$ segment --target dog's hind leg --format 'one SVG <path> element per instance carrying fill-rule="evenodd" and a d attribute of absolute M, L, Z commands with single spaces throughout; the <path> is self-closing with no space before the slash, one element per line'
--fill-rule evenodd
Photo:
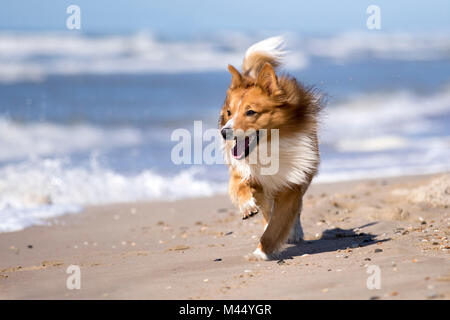
<path fill-rule="evenodd" d="M 275 257 L 275 254 L 287 238 L 294 224 L 296 219 L 299 215 L 299 209 L 304 190 L 299 186 L 298 187 L 286 190 L 278 194 L 274 201 L 274 205 L 271 217 L 267 227 L 260 240 L 258 247 L 253 253 L 258 257 L 267 260 Z"/>
<path fill-rule="evenodd" d="M 253 198 L 254 197 L 263 217 L 262 221 L 263 223 L 264 230 L 266 229 L 271 216 L 273 204 L 273 199 L 266 196 L 263 191 L 261 187 L 256 187 L 254 190 Z"/>
<path fill-rule="evenodd" d="M 297 218 L 296 216 L 294 224 L 291 229 L 291 230 L 287 239 L 287 243 L 291 244 L 295 244 L 300 243 L 303 239 L 304 234 L 303 231 L 301 224 L 301 219 L 302 203 L 302 199 L 300 199 Z"/>

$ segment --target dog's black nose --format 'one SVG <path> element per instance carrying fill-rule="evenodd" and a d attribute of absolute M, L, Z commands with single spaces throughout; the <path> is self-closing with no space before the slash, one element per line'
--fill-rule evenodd
<path fill-rule="evenodd" d="M 228 139 L 232 139 L 233 137 L 233 130 L 229 128 L 223 128 L 221 131 L 221 133 L 222 137 L 226 140 Z"/>

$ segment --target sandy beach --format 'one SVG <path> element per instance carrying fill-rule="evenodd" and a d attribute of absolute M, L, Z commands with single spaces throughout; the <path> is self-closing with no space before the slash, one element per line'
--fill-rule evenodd
<path fill-rule="evenodd" d="M 0 299 L 450 299 L 450 245 L 448 241 L 450 230 L 450 174 L 436 175 L 380 179 L 313 185 L 306 195 L 302 220 L 306 239 L 301 245 L 286 245 L 282 259 L 273 261 L 255 261 L 245 258 L 256 246 L 262 231 L 260 215 L 243 221 L 226 195 L 166 202 L 133 203 L 88 207 L 81 213 L 68 215 L 49 221 L 48 225 L 31 227 L 21 231 L 0 234 Z M 69 290 L 66 286 L 68 265 L 78 265 L 81 271 L 81 290 Z M 367 280 L 371 275 L 366 272 L 371 265 L 380 269 L 380 289 L 368 289 Z"/>

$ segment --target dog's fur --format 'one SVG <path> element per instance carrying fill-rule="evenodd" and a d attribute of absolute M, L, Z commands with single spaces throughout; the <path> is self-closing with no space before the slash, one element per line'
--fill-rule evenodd
<path fill-rule="evenodd" d="M 261 167 L 259 163 L 250 163 L 246 156 L 238 160 L 232 150 L 237 142 L 232 139 L 223 139 L 224 154 L 230 169 L 229 193 L 233 203 L 237 205 L 245 219 L 259 212 L 263 215 L 264 232 L 254 255 L 265 260 L 274 258 L 284 242 L 299 243 L 303 237 L 300 221 L 300 214 L 302 206 L 302 198 L 318 168 L 319 156 L 317 134 L 318 116 L 322 100 L 315 90 L 305 87 L 288 75 L 277 76 L 275 70 L 280 64 L 284 53 L 281 49 L 283 42 L 281 37 L 273 37 L 255 44 L 248 49 L 244 59 L 241 73 L 232 66 L 227 66 L 232 78 L 220 116 L 219 127 L 223 135 L 226 130 L 231 132 L 267 129 L 269 133 L 265 142 L 259 141 L 259 145 L 249 153 L 256 152 L 262 143 L 271 144 L 270 129 L 279 129 L 279 171 L 272 175 L 262 175 L 260 171 Z"/>

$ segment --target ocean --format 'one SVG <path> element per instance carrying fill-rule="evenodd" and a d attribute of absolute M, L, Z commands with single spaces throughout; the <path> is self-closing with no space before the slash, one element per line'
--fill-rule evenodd
<path fill-rule="evenodd" d="M 192 130 L 195 121 L 201 121 L 204 129 L 217 128 L 218 115 L 231 77 L 226 70 L 228 62 L 239 68 L 247 46 L 264 38 L 260 35 L 222 34 L 200 38 L 168 39 L 144 32 L 126 35 L 68 35 L 64 33 L 2 32 L 0 36 L 0 232 L 16 231 L 32 225 L 45 223 L 43 219 L 78 212 L 88 205 L 205 196 L 226 191 L 228 173 L 224 164 L 175 165 L 171 159 L 171 151 L 176 143 L 170 139 L 175 129 Z M 450 170 L 450 34 L 395 34 L 347 33 L 325 36 L 286 34 L 289 52 L 284 69 L 306 85 L 313 86 L 326 95 L 327 104 L 323 112 L 320 133 L 321 167 L 315 183 L 377 177 L 430 173 Z"/>

